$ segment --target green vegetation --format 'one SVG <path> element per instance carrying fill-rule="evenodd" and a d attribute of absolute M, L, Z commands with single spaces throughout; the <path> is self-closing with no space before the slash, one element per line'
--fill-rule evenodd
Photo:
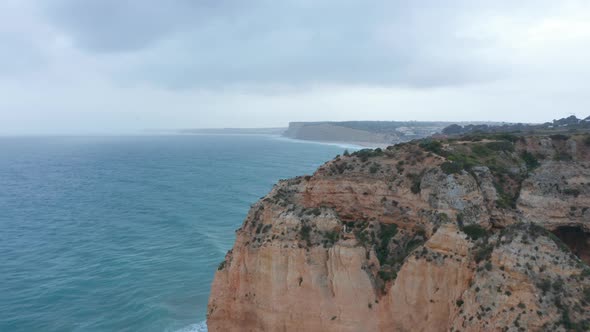
<path fill-rule="evenodd" d="M 463 170 L 469 171 L 475 166 L 486 164 L 480 160 L 476 158 L 473 154 L 462 153 L 458 153 L 456 152 L 452 154 L 451 154 L 447 157 L 450 161 L 454 162 L 460 166 Z"/>
<path fill-rule="evenodd" d="M 464 217 L 463 212 L 462 214 L 461 212 L 457 214 L 456 217 L 457 222 L 458 226 L 462 229 L 464 225 Z"/>
<path fill-rule="evenodd" d="M 553 159 L 556 161 L 570 161 L 572 160 L 572 156 L 568 153 L 564 151 L 559 151 L 554 157 Z"/>
<path fill-rule="evenodd" d="M 494 183 L 497 192 L 498 198 L 496 201 L 496 205 L 498 208 L 509 209 L 513 208 L 512 209 L 516 208 L 516 204 L 518 199 L 519 193 L 520 192 L 516 192 L 516 194 L 512 194 L 505 191 L 503 186 L 498 183 Z"/>
<path fill-rule="evenodd" d="M 371 174 L 373 174 L 377 173 L 378 170 L 379 172 L 380 166 L 381 168 L 380 164 L 376 163 L 374 163 L 370 166 L 369 170 Z"/>
<path fill-rule="evenodd" d="M 394 271 L 380 270 L 379 272 L 378 270 L 378 275 L 382 280 L 386 282 L 392 280 L 396 279 L 397 275 L 398 274 Z"/>
<path fill-rule="evenodd" d="M 300 231 L 300 235 L 303 240 L 307 242 L 308 246 L 311 245 L 311 241 L 310 236 L 312 228 L 309 225 L 305 224 L 303 226 L 302 224 Z"/>
<path fill-rule="evenodd" d="M 316 208 L 306 210 L 305 213 L 307 215 L 317 216 L 321 215 L 321 209 L 317 207 L 314 207 Z"/>
<path fill-rule="evenodd" d="M 359 158 L 362 162 L 366 162 L 369 158 L 378 157 L 383 155 L 383 151 L 379 148 L 375 149 L 363 149 L 355 152 L 350 155 L 355 156 Z"/>
<path fill-rule="evenodd" d="M 421 186 L 422 174 L 420 174 L 408 173 L 407 176 L 410 180 L 411 181 L 411 185 L 410 189 L 413 194 L 419 194 L 421 191 Z"/>
<path fill-rule="evenodd" d="M 488 235 L 486 229 L 485 229 L 479 225 L 475 224 L 471 224 L 473 225 L 468 225 L 463 227 L 462 230 L 469 238 L 473 240 L 477 240 L 480 238 L 486 237 Z"/>
<path fill-rule="evenodd" d="M 569 139 L 570 137 L 566 135 L 560 134 L 556 134 L 548 136 L 553 140 L 561 140 L 565 141 Z"/>
<path fill-rule="evenodd" d="M 473 133 L 475 134 L 470 134 L 462 136 L 462 140 L 475 142 L 479 142 L 484 140 L 507 141 L 513 143 L 519 141 L 520 137 L 513 134 L 507 133 Z"/>
<path fill-rule="evenodd" d="M 507 209 L 514 209 L 518 199 L 521 185 L 530 171 L 540 166 L 539 157 L 528 151 L 520 151 L 516 153 L 516 143 L 526 139 L 509 133 L 475 133 L 470 135 L 448 140 L 449 146 L 443 149 L 443 142 L 435 140 L 423 140 L 419 145 L 424 149 L 438 154 L 448 159 L 439 166 L 446 175 L 459 174 L 463 171 L 470 173 L 478 180 L 476 166 L 486 166 L 492 174 L 494 185 L 498 194 L 496 204 L 498 208 Z M 572 157 L 565 153 L 557 154 L 557 159 L 564 160 Z M 528 172 L 521 170 L 522 164 L 525 164 Z M 414 186 L 414 192 L 418 191 L 418 186 Z"/>
<path fill-rule="evenodd" d="M 430 152 L 441 155 L 442 153 L 442 144 L 440 141 L 436 140 L 427 140 L 419 144 L 420 147 Z"/>
<path fill-rule="evenodd" d="M 380 227 L 381 229 L 379 233 L 379 243 L 376 249 L 376 254 L 379 261 L 381 265 L 385 264 L 389 255 L 389 251 L 388 247 L 391 240 L 397 233 L 397 225 L 393 224 L 381 224 Z"/>
<path fill-rule="evenodd" d="M 587 303 L 585 304 L 590 304 L 590 287 L 585 287 L 583 291 L 584 297 L 584 301 Z"/>
<path fill-rule="evenodd" d="M 218 267 L 217 270 L 220 271 L 224 269 L 226 265 L 226 261 L 225 260 L 221 262 Z"/>
<path fill-rule="evenodd" d="M 464 303 L 465 302 L 461 299 L 457 300 L 456 303 L 457 307 L 461 307 Z"/>
<path fill-rule="evenodd" d="M 553 290 L 558 293 L 563 291 L 564 283 L 562 279 L 559 278 L 553 282 L 552 285 Z"/>
<path fill-rule="evenodd" d="M 492 142 L 486 143 L 486 147 L 491 150 L 496 151 L 506 151 L 513 152 L 514 150 L 514 146 L 512 142 L 508 141 L 496 141 Z"/>
<path fill-rule="evenodd" d="M 438 219 L 442 222 L 440 223 L 445 223 L 450 221 L 450 220 L 449 216 L 445 213 L 444 212 L 442 213 L 437 213 L 437 215 Z"/>
<path fill-rule="evenodd" d="M 355 236 L 359 242 L 365 246 L 365 247 L 369 245 L 370 243 L 370 239 L 367 234 L 366 231 L 355 231 Z"/>
<path fill-rule="evenodd" d="M 459 163 L 455 162 L 445 162 L 440 165 L 443 172 L 448 175 L 453 174 L 459 174 L 463 169 L 463 165 Z"/>
<path fill-rule="evenodd" d="M 574 189 L 568 188 L 563 190 L 562 189 L 562 193 L 566 195 L 577 197 L 580 195 L 580 190 L 578 189 Z"/>
<path fill-rule="evenodd" d="M 524 161 L 528 170 L 530 171 L 540 166 L 540 164 L 537 158 L 531 153 L 527 151 L 524 151 L 521 155 L 521 157 Z"/>
<path fill-rule="evenodd" d="M 542 279 L 537 285 L 537 286 L 542 292 L 544 296 L 551 288 L 551 281 L 547 279 Z"/>
<path fill-rule="evenodd" d="M 340 235 L 338 232 L 334 231 L 329 231 L 324 233 L 325 243 L 325 244 L 330 245 L 332 245 L 338 241 L 340 237 Z"/>
<path fill-rule="evenodd" d="M 474 256 L 474 260 L 478 263 L 482 261 L 487 260 L 490 258 L 493 251 L 494 247 L 493 245 L 486 242 L 480 247 L 479 247 Z"/>
<path fill-rule="evenodd" d="M 481 157 L 485 157 L 493 153 L 489 148 L 482 144 L 474 144 L 471 148 L 472 153 L 481 158 Z"/>

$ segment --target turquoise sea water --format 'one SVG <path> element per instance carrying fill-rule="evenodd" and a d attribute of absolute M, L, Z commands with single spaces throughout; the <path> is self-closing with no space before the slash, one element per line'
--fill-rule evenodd
<path fill-rule="evenodd" d="M 0 138 L 0 331 L 203 331 L 210 284 L 217 266 L 233 243 L 236 229 L 240 226 L 251 204 L 267 193 L 278 179 L 312 173 L 319 165 L 343 151 L 343 147 L 290 141 L 266 136 L 159 136 L 155 137 L 56 137 Z"/>

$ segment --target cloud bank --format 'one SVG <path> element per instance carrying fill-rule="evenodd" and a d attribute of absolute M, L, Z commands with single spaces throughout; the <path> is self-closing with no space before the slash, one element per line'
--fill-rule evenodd
<path fill-rule="evenodd" d="M 165 2 L 150 0 L 51 0 L 5 0 L 0 5 L 0 121 L 0 134 L 43 133 L 128 133 L 153 128 L 285 126 L 288 121 L 317 120 L 491 120 L 539 122 L 574 113 L 585 117 L 589 111 L 590 5 L 584 1 L 465 1 L 309 1 L 172 0 Z"/>

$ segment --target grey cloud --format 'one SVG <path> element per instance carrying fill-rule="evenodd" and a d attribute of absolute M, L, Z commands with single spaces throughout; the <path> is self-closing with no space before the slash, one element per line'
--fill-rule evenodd
<path fill-rule="evenodd" d="M 475 55 L 482 45 L 479 41 L 456 37 L 455 29 L 470 8 L 467 1 L 450 1 L 444 6 L 433 0 L 416 3 L 401 1 L 212 1 L 173 0 L 166 2 L 151 0 L 92 0 L 86 1 L 62 0 L 47 10 L 54 22 L 73 38 L 78 46 L 90 53 L 105 54 L 135 53 L 133 60 L 118 74 L 119 80 L 144 81 L 173 88 L 203 87 L 212 88 L 234 84 L 308 84 L 312 83 L 398 85 L 421 87 L 460 85 L 495 79 L 502 74 L 502 68 L 492 66 Z"/>
<path fill-rule="evenodd" d="M 190 26 L 195 26 L 219 9 L 228 1 L 220 1 L 208 0 L 202 1 L 180 0 L 170 0 L 165 2 L 154 0 L 91 0 L 87 1 L 69 0 L 61 0 L 45 4 L 45 9 L 51 19 L 74 38 L 75 42 L 81 47 L 89 51 L 102 53 L 136 51 L 150 46 L 180 29 L 184 29 Z"/>

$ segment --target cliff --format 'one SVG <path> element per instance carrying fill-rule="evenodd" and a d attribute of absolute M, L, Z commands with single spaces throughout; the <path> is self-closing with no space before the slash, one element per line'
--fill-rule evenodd
<path fill-rule="evenodd" d="M 429 140 L 401 144 L 382 150 L 364 150 L 329 161 L 310 176 L 280 181 L 269 194 L 253 206 L 237 235 L 236 243 L 219 267 L 213 282 L 208 311 L 209 331 L 552 331 L 587 330 L 590 326 L 590 244 L 590 135 L 521 136 L 504 135 L 466 137 L 441 141 Z"/>

